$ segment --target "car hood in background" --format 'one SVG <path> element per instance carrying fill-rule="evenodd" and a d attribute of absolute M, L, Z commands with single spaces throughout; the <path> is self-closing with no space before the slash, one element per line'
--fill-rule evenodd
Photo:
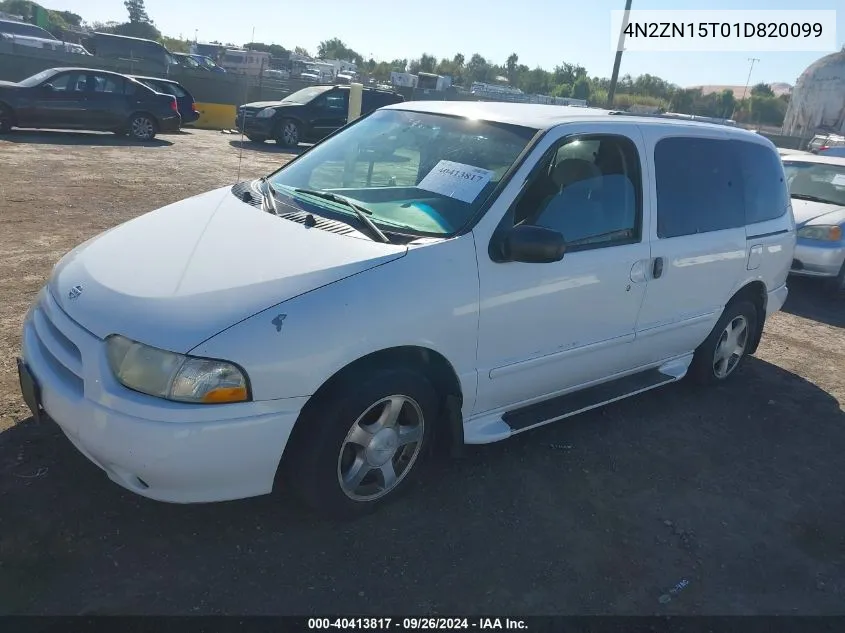
<path fill-rule="evenodd" d="M 139 217 L 95 237 L 67 254 L 57 265 L 50 282 L 50 291 L 66 313 L 100 339 L 115 332 L 149 345 L 176 352 L 185 352 L 230 326 L 261 311 L 299 295 L 403 256 L 408 248 L 324 231 L 268 214 L 241 201 L 226 187 L 172 204 Z"/>
<path fill-rule="evenodd" d="M 302 106 L 303 104 L 291 102 L 275 101 L 266 101 L 262 102 L 257 102 L 245 104 L 241 107 L 260 109 L 268 107 L 283 107 Z"/>
<path fill-rule="evenodd" d="M 845 222 L 845 207 L 839 205 L 796 199 L 791 200 L 796 226 L 800 227 L 804 225 L 836 225 Z"/>

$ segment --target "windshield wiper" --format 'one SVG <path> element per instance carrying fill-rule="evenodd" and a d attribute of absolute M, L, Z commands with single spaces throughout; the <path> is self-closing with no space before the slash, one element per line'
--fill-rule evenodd
<path fill-rule="evenodd" d="M 806 194 L 795 193 L 791 194 L 791 197 L 796 199 L 810 201 L 828 204 L 837 204 L 834 202 L 818 197 Z"/>
<path fill-rule="evenodd" d="M 347 197 L 329 192 L 302 188 L 295 188 L 294 192 L 310 195 L 346 205 L 355 213 L 358 218 L 378 240 L 384 243 L 390 243 L 391 241 L 375 224 L 368 216 L 373 214 L 370 210 L 354 202 Z"/>
<path fill-rule="evenodd" d="M 262 195 L 262 209 L 273 214 L 278 215 L 278 212 L 275 199 L 274 192 L 270 183 L 266 177 L 262 177 L 260 181 L 263 186 L 261 191 Z"/>

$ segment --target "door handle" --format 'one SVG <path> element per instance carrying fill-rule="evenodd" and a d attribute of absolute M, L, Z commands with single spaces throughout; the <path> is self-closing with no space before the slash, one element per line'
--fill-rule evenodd
<path fill-rule="evenodd" d="M 658 257 L 654 258 L 652 268 L 652 276 L 655 280 L 662 276 L 664 267 L 664 257 Z"/>

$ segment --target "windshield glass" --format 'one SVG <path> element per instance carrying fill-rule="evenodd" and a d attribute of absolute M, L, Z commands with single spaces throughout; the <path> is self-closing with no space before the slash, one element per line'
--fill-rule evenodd
<path fill-rule="evenodd" d="M 294 192 L 296 188 L 316 190 L 343 195 L 369 210 L 371 220 L 384 229 L 415 235 L 441 236 L 455 233 L 467 224 L 533 137 L 537 130 L 529 128 L 433 114 L 396 110 L 380 110 L 340 132 L 271 176 L 270 181 L 277 191 L 290 199 L 284 202 L 319 214 L 321 208 L 342 213 L 350 213 L 343 205 Z"/>
<path fill-rule="evenodd" d="M 812 198 L 820 201 L 838 205 L 845 205 L 845 165 L 837 165 L 825 163 L 816 163 L 796 161 L 784 161 L 784 168 L 791 196 Z"/>
<path fill-rule="evenodd" d="M 19 85 L 26 87 L 33 87 L 53 76 L 57 72 L 51 69 L 49 70 L 42 71 L 34 75 L 19 82 Z"/>
<path fill-rule="evenodd" d="M 281 100 L 285 102 L 301 104 L 306 104 L 327 90 L 331 89 L 331 86 L 322 86 L 318 87 L 311 87 L 302 89 L 293 93 Z"/>

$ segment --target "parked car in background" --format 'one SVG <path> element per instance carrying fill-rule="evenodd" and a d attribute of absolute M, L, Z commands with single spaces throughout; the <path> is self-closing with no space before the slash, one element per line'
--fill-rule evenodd
<path fill-rule="evenodd" d="M 783 307 L 796 237 L 783 166 L 771 141 L 744 130 L 677 120 L 613 115 L 604 110 L 546 105 L 432 100 L 390 105 L 356 121 L 266 177 L 225 186 L 155 210 L 89 239 L 59 261 L 25 317 L 18 365 L 22 395 L 36 420 L 46 413 L 112 481 L 141 496 L 178 503 L 223 501 L 290 489 L 319 512 L 332 516 L 362 515 L 403 492 L 431 452 L 491 443 L 688 377 L 701 385 L 725 385 L 757 348 L 767 319 Z"/>
<path fill-rule="evenodd" d="M 845 157 L 845 146 L 828 146 L 819 148 L 817 153 L 819 156 L 838 157 Z"/>
<path fill-rule="evenodd" d="M 136 140 L 151 141 L 157 133 L 178 132 L 181 121 L 175 96 L 161 94 L 127 76 L 112 72 L 88 68 L 55 68 L 43 71 L 19 82 L 0 82 L 0 132 L 9 132 L 12 127 L 33 128 L 98 130 L 127 134 Z"/>
<path fill-rule="evenodd" d="M 791 274 L 825 279 L 833 292 L 845 293 L 845 157 L 826 156 L 821 155 L 785 156 L 783 160 L 797 228 L 797 243 L 791 269 Z"/>
<path fill-rule="evenodd" d="M 87 37 L 88 49 L 94 52 L 96 56 L 110 58 L 129 62 L 136 61 L 143 61 L 157 66 L 166 73 L 170 66 L 178 64 L 167 48 L 157 41 L 107 33 L 96 32 Z"/>
<path fill-rule="evenodd" d="M 837 134 L 816 134 L 811 140 L 808 145 L 808 150 L 813 153 L 817 153 L 831 147 L 845 146 L 845 136 Z"/>
<path fill-rule="evenodd" d="M 188 125 L 194 122 L 200 118 L 200 113 L 197 108 L 195 100 L 191 93 L 181 84 L 173 80 L 160 78 L 131 75 L 129 76 L 146 86 L 157 92 L 175 97 L 181 118 L 182 125 Z"/>
<path fill-rule="evenodd" d="M 51 39 L 6 33 L 0 33 L 0 38 L 13 44 L 45 50 L 50 50 L 85 55 L 91 55 L 84 47 L 78 44 L 61 41 L 53 38 Z"/>
<path fill-rule="evenodd" d="M 0 19 L 0 33 L 4 33 L 9 34 L 48 40 L 60 41 L 48 31 L 42 28 L 32 24 L 15 20 Z"/>
<path fill-rule="evenodd" d="M 341 85 L 325 85 L 305 88 L 291 94 L 280 101 L 256 102 L 239 106 L 237 113 L 236 127 L 252 141 L 263 142 L 272 138 L 283 147 L 295 147 L 301 142 L 317 142 L 345 125 L 348 119 L 350 86 Z M 396 92 L 364 87 L 362 97 L 362 115 L 382 107 L 404 101 L 404 97 Z"/>
<path fill-rule="evenodd" d="M 204 68 L 212 72 L 223 73 L 228 72 L 223 68 L 215 63 L 212 59 L 206 56 L 198 54 L 190 54 L 191 58 Z"/>
<path fill-rule="evenodd" d="M 176 62 L 176 63 L 185 68 L 193 70 L 207 71 L 207 69 L 198 62 L 190 55 L 183 53 L 171 53 L 171 55 Z"/>

